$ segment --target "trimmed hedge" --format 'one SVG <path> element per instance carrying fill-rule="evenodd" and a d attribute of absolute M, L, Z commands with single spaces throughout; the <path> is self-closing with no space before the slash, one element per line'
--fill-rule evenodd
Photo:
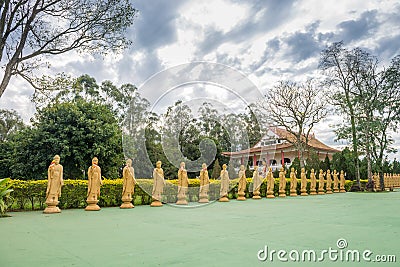
<path fill-rule="evenodd" d="M 26 181 L 22 180 L 10 180 L 11 186 L 14 191 L 11 194 L 14 200 L 13 204 L 11 205 L 10 210 L 41 210 L 45 208 L 45 201 L 47 184 L 47 180 Z M 61 209 L 74 208 L 86 208 L 87 180 L 64 180 L 59 206 Z M 121 205 L 123 179 L 104 179 L 98 204 L 101 207 L 112 207 Z M 138 184 L 135 187 L 133 198 L 134 205 L 150 205 L 152 196 L 147 193 L 152 191 L 153 179 L 137 179 Z M 162 201 L 166 203 L 175 203 L 177 200 L 177 180 L 166 180 L 163 197 Z M 199 179 L 189 179 L 188 198 L 189 202 L 197 202 L 198 198 L 200 182 Z M 210 179 L 209 199 L 219 199 L 220 181 Z M 237 190 L 238 178 L 231 180 L 231 189 L 228 196 L 232 200 L 237 197 Z M 253 178 L 247 178 L 246 198 L 251 198 L 252 194 L 250 186 Z M 260 188 L 261 197 L 265 197 L 267 187 L 265 179 Z M 277 197 L 279 188 L 279 179 L 275 177 L 275 183 L 274 192 Z M 290 191 L 290 179 L 287 179 L 286 188 L 286 194 L 289 195 Z M 345 187 L 348 192 L 353 182 L 352 181 L 346 180 Z M 298 178 L 297 189 L 297 193 L 300 194 L 301 181 Z M 368 180 L 361 180 L 362 187 L 364 187 Z M 310 184 L 310 180 L 308 180 L 307 190 L 309 193 Z"/>

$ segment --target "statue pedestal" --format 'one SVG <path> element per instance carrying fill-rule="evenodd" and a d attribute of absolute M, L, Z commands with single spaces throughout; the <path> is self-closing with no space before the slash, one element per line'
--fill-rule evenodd
<path fill-rule="evenodd" d="M 340 191 L 338 192 L 342 193 L 346 193 L 346 190 L 344 189 L 340 189 Z"/>
<path fill-rule="evenodd" d="M 59 202 L 60 201 L 55 201 L 53 202 L 46 202 L 47 207 L 45 209 L 43 212 L 43 213 L 48 214 L 56 213 L 60 213 L 61 211 L 57 206 Z"/>
<path fill-rule="evenodd" d="M 186 199 L 186 196 L 182 195 L 178 195 L 178 199 L 176 203 L 178 205 L 188 205 L 188 203 Z"/>
<path fill-rule="evenodd" d="M 310 195 L 317 195 L 316 190 L 317 189 L 311 189 L 310 191 Z"/>
<path fill-rule="evenodd" d="M 85 201 L 89 204 L 88 205 L 85 209 L 87 211 L 97 211 L 101 209 L 98 205 L 97 206 L 98 200 L 96 199 L 90 200 L 88 199 Z"/>
<path fill-rule="evenodd" d="M 297 191 L 295 190 L 290 190 L 290 196 L 295 197 L 297 196 Z"/>
<path fill-rule="evenodd" d="M 200 198 L 198 202 L 201 203 L 209 203 L 209 202 L 208 198 L 201 198 L 201 200 Z"/>
<path fill-rule="evenodd" d="M 162 202 L 158 201 L 160 200 L 153 199 L 152 203 L 149 205 L 152 207 L 159 207 L 163 206 Z"/>
<path fill-rule="evenodd" d="M 199 195 L 199 201 L 197 202 L 202 203 L 208 203 L 209 202 L 208 197 L 208 195 L 206 194 L 202 195 Z"/>
<path fill-rule="evenodd" d="M 325 193 L 323 189 L 318 191 L 318 195 L 324 195 Z"/>
<path fill-rule="evenodd" d="M 219 202 L 229 202 L 229 200 L 227 196 L 222 196 L 221 198 L 220 196 Z"/>
<path fill-rule="evenodd" d="M 334 188 L 333 191 L 333 193 L 339 193 L 339 189 L 338 188 Z"/>
<path fill-rule="evenodd" d="M 326 190 L 326 194 L 332 194 L 332 192 L 333 194 L 332 189 L 331 190 L 330 188 Z"/>
<path fill-rule="evenodd" d="M 253 196 L 252 199 L 261 199 L 260 192 L 256 191 L 258 192 L 253 192 Z"/>
<path fill-rule="evenodd" d="M 123 202 L 121 206 L 120 207 L 121 209 L 125 209 L 134 208 L 134 205 L 131 203 L 132 199 L 131 197 L 123 197 L 122 200 Z"/>
<path fill-rule="evenodd" d="M 242 201 L 246 200 L 245 193 L 238 193 L 237 201 L 238 200 Z"/>
<path fill-rule="evenodd" d="M 306 190 L 304 189 L 302 189 L 301 192 L 301 196 L 308 196 L 308 194 Z"/>
<path fill-rule="evenodd" d="M 279 197 L 286 197 L 286 192 L 283 190 L 279 190 Z"/>
<path fill-rule="evenodd" d="M 267 195 L 266 198 L 275 198 L 274 193 L 273 191 L 267 191 Z"/>

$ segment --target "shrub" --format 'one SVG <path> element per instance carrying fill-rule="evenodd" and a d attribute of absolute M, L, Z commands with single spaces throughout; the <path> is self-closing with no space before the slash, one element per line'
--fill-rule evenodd
<path fill-rule="evenodd" d="M 11 186 L 12 185 L 8 183 L 9 178 L 5 179 L 0 179 L 0 217 L 1 217 L 5 216 L 9 203 L 12 199 L 10 196 L 10 194 L 13 190 L 14 189 L 9 189 Z"/>

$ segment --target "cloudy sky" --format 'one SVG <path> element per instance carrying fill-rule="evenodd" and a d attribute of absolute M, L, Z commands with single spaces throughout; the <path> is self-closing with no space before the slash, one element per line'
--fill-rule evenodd
<path fill-rule="evenodd" d="M 301 0 L 297 1 L 285 0 L 265 0 L 249 1 L 227 0 L 199 1 L 165 0 L 137 0 L 132 2 L 139 11 L 133 27 L 129 29 L 128 34 L 133 41 L 133 46 L 122 54 L 98 58 L 87 55 L 67 54 L 50 59 L 51 68 L 42 72 L 48 74 L 63 72 L 76 76 L 86 74 L 95 77 L 97 81 L 110 80 L 117 84 L 130 83 L 140 86 L 150 77 L 158 72 L 176 65 L 197 61 L 203 61 L 224 64 L 237 70 L 244 75 L 262 92 L 281 79 L 304 80 L 317 74 L 317 66 L 321 50 L 333 42 L 343 40 L 348 48 L 359 46 L 379 57 L 382 63 L 387 65 L 392 57 L 400 53 L 400 3 L 394 0 L 350 0 Z M 33 115 L 34 108 L 29 99 L 33 91 L 24 81 L 14 78 L 6 92 L 0 99 L 0 108 L 12 108 L 18 111 L 26 121 Z M 329 144 L 335 146 L 332 129 L 328 125 L 338 121 L 338 116 L 332 115 L 316 128 L 316 137 Z M 189 88 L 185 88 L 174 97 L 191 97 L 197 94 Z M 211 98 L 218 98 L 224 89 L 206 90 Z M 400 148 L 400 135 L 396 134 L 396 146 Z"/>

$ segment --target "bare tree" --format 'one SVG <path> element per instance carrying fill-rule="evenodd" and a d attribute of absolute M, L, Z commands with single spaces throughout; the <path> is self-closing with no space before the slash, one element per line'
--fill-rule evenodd
<path fill-rule="evenodd" d="M 12 76 L 18 75 L 28 81 L 35 89 L 39 89 L 35 84 L 33 71 L 46 64 L 44 56 L 51 56 L 65 53 L 74 50 L 95 53 L 105 53 L 110 50 L 119 51 L 127 47 L 131 42 L 124 36 L 127 28 L 132 24 L 137 10 L 133 8 L 129 0 L 0 0 L 0 61 L 4 70 L 0 86 L 0 98 L 6 89 Z"/>
<path fill-rule="evenodd" d="M 303 168 L 305 164 L 304 152 L 307 148 L 311 131 L 316 124 L 326 117 L 327 113 L 326 105 L 328 104 L 324 100 L 324 91 L 317 87 L 315 82 L 313 80 L 309 80 L 304 83 L 297 83 L 289 81 L 282 81 L 268 92 L 262 104 L 262 106 L 267 113 L 271 123 L 277 126 L 281 126 L 288 132 L 294 136 L 294 138 L 288 138 L 287 141 L 293 144 L 299 152 L 300 156 L 300 163 Z"/>

